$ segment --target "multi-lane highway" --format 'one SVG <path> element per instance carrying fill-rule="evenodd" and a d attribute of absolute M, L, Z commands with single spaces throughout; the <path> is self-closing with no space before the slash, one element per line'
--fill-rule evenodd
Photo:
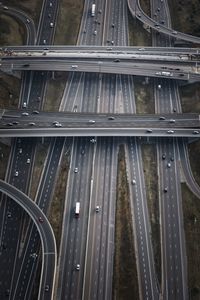
<path fill-rule="evenodd" d="M 38 299 L 42 300 L 49 299 L 53 299 L 54 288 L 55 284 L 56 269 L 57 257 L 56 243 L 53 231 L 47 218 L 40 208 L 26 195 L 20 191 L 10 184 L 0 180 L 0 191 L 5 194 L 11 198 L 25 210 L 34 222 L 35 226 L 36 226 L 39 233 L 41 239 L 42 249 L 42 265 L 40 285 Z M 4 252 L 8 251 L 8 249 L 4 247 Z M 47 285 L 48 287 L 48 293 L 47 290 Z"/>
<path fill-rule="evenodd" d="M 183 166 L 194 191 L 198 194 L 199 189 L 186 171 L 188 164 L 185 146 L 178 152 L 179 140 L 173 137 L 187 137 L 198 138 L 200 134 L 199 114 L 176 114 L 180 109 L 173 79 L 184 80 L 190 82 L 199 80 L 199 49 L 172 49 L 166 40 L 160 35 L 159 41 L 153 33 L 153 42 L 167 48 L 128 48 L 128 28 L 127 7 L 125 1 L 111 1 L 103 0 L 96 4 L 96 17 L 92 17 L 90 12 L 93 2 L 89 0 L 85 2 L 78 40 L 79 44 L 96 45 L 75 47 L 49 46 L 54 35 L 58 1 L 44 1 L 36 42 L 44 46 L 26 47 L 8 47 L 1 49 L 0 69 L 5 70 L 25 70 L 29 83 L 22 92 L 24 109 L 17 111 L 0 111 L 0 137 L 69 136 L 81 137 L 69 141 L 69 148 L 71 152 L 71 160 L 67 185 L 63 221 L 59 263 L 59 270 L 57 299 L 111 299 L 113 266 L 117 157 L 119 141 L 112 136 L 144 136 L 148 142 L 151 137 L 163 137 L 158 142 L 158 168 L 161 180 L 159 183 L 161 214 L 162 250 L 162 281 L 160 290 L 156 275 L 150 233 L 150 229 L 140 144 L 136 138 L 127 139 L 125 148 L 135 246 L 139 287 L 141 299 L 158 299 L 160 294 L 166 299 L 187 298 L 185 250 L 181 208 L 180 177 L 178 165 L 178 155 L 186 157 Z M 42 70 L 59 70 L 70 71 L 61 103 L 60 110 L 73 111 L 73 113 L 44 113 L 38 110 L 42 105 L 42 97 L 45 90 L 46 74 Z M 56 178 L 57 170 L 62 152 L 64 139 L 52 139 L 37 195 L 41 195 L 37 202 L 46 213 L 48 208 Z M 159 77 L 155 85 L 156 115 L 133 115 L 136 111 L 134 95 L 133 77 L 120 74 Z M 31 163 L 34 159 L 34 139 L 28 146 L 26 140 L 18 138 L 13 147 L 11 158 L 12 167 L 11 172 L 12 183 L 28 191 L 28 176 L 21 187 L 21 174 L 31 175 Z M 19 281 L 14 294 L 16 299 L 22 299 L 23 295 L 30 299 L 31 286 L 28 292 L 28 275 L 23 281 L 23 272 L 34 273 L 35 267 L 30 264 L 29 252 L 38 252 L 37 236 L 32 227 L 27 237 L 29 244 L 24 249 L 23 265 L 19 268 L 20 261 L 17 257 L 20 248 L 16 248 L 13 281 L 16 277 L 16 272 L 20 269 Z M 148 17 L 142 12 L 139 1 L 129 1 L 129 9 L 140 20 L 156 30 L 174 37 L 199 42 L 199 38 L 188 36 L 170 29 L 169 17 L 165 15 L 166 0 L 161 2 L 163 6 L 156 21 Z M 9 230 L 14 225 L 8 227 L 5 216 L 10 214 L 11 205 L 10 200 L 3 216 L 1 238 L 6 246 Z M 48 297 L 54 287 L 52 283 L 45 285 L 41 283 L 38 297 Z M 81 206 L 79 218 L 75 217 L 75 209 L 77 201 Z M 153 14 L 158 1 L 152 1 L 151 6 Z M 157 25 L 163 18 L 166 26 Z M 118 43 L 124 46 L 115 48 Z M 6 12 L 12 9 L 3 8 Z M 23 22 L 30 23 L 26 18 Z M 39 70 L 33 73 L 29 70 Z M 51 277 L 53 272 L 48 272 Z M 123 115 L 118 113 L 130 113 Z"/>

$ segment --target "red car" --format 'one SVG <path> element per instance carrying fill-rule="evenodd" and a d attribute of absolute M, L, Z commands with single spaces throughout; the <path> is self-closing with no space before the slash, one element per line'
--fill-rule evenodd
<path fill-rule="evenodd" d="M 44 221 L 42 217 L 40 216 L 38 219 L 40 223 L 43 223 Z"/>

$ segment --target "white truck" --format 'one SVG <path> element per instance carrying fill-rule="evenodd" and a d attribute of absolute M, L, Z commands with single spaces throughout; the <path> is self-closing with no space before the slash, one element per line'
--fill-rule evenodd
<path fill-rule="evenodd" d="M 94 4 L 92 4 L 91 15 L 93 18 L 95 15 L 96 5 Z"/>
<path fill-rule="evenodd" d="M 77 217 L 78 219 L 80 212 L 80 202 L 76 202 L 75 211 L 75 217 Z"/>

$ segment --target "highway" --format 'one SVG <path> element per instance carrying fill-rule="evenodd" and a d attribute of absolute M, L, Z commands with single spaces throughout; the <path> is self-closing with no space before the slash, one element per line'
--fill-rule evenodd
<path fill-rule="evenodd" d="M 161 243 L 162 276 L 161 281 L 162 293 L 164 299 L 188 299 L 187 284 L 187 269 L 185 243 L 183 223 L 181 185 L 181 171 L 180 169 L 178 151 L 179 139 L 159 139 L 157 146 L 157 155 L 158 171 L 160 175 L 159 187 L 160 203 Z M 180 98 L 178 92 L 178 86 L 176 81 L 172 82 L 168 80 L 163 80 L 155 82 L 155 96 L 156 112 L 161 113 L 172 112 L 176 111 L 181 112 Z M 157 21 L 164 20 L 170 29 L 171 25 L 169 9 L 166 0 L 163 6 L 162 4 L 161 10 L 156 17 Z M 155 34 L 153 37 L 153 45 L 173 46 L 173 39 L 168 39 Z M 152 6 L 152 15 L 155 12 L 159 2 L 155 0 Z M 161 90 L 157 89 L 159 84 L 161 86 Z M 167 101 L 170 97 L 171 101 Z"/>
<path fill-rule="evenodd" d="M 55 239 L 53 231 L 48 220 L 42 211 L 29 197 L 20 191 L 10 184 L 0 180 L 0 191 L 8 196 L 14 200 L 17 204 L 21 206 L 23 210 L 25 210 L 34 222 L 35 226 L 36 226 L 40 236 L 42 248 L 42 266 L 39 293 L 38 300 L 53 299 L 55 280 L 56 271 L 57 255 Z M 45 292 L 45 288 L 48 284 L 49 288 L 49 292 Z"/>
<path fill-rule="evenodd" d="M 140 5 L 140 1 L 138 0 L 128 0 L 128 6 L 131 13 L 133 17 L 135 17 L 143 23 L 149 26 L 149 27 L 155 31 L 161 32 L 161 33 L 174 38 L 175 39 L 179 39 L 198 44 L 200 43 L 200 38 L 187 34 L 180 32 L 178 32 L 170 27 L 168 27 L 159 22 L 158 21 L 151 18 L 146 14 L 145 14 Z M 159 6 L 163 7 L 162 3 L 161 2 L 161 6 L 159 2 Z"/>
<path fill-rule="evenodd" d="M 36 42 L 43 46 L 27 47 L 8 47 L 1 49 L 0 70 L 25 70 L 28 84 L 22 92 L 21 97 L 28 107 L 18 111 L 0 110 L 0 137 L 16 137 L 10 159 L 12 184 L 16 184 L 28 193 L 36 140 L 30 137 L 57 137 L 52 139 L 38 189 L 36 200 L 44 212 L 47 212 L 53 192 L 57 173 L 65 139 L 60 137 L 74 137 L 67 140 L 71 158 L 64 210 L 59 262 L 58 287 L 57 299 L 111 299 L 113 267 L 116 187 L 117 159 L 118 147 L 121 142 L 125 145 L 126 159 L 135 247 L 136 253 L 138 278 L 141 299 L 176 299 L 174 295 L 183 299 L 187 299 L 185 250 L 181 203 L 180 176 L 179 163 L 180 157 L 189 184 L 198 196 L 199 190 L 190 171 L 186 172 L 189 165 L 184 137 L 200 138 L 199 114 L 176 114 L 181 111 L 177 90 L 177 84 L 173 79 L 189 82 L 199 81 L 199 49 L 175 49 L 171 48 L 174 38 L 181 38 L 199 43 L 200 39 L 179 33 L 175 33 L 170 27 L 169 17 L 163 8 L 155 21 L 145 16 L 140 7 L 139 1 L 129 1 L 129 8 L 137 18 L 153 27 L 153 42 L 167 47 L 128 47 L 128 22 L 126 1 L 115 1 L 101 0 L 96 6 L 96 15 L 94 19 L 89 13 L 93 0 L 86 0 L 78 40 L 79 46 L 50 46 L 55 30 L 58 1 L 52 0 L 52 6 L 48 1 L 44 1 Z M 159 187 L 162 240 L 162 281 L 160 290 L 155 270 L 151 239 L 140 142 L 136 137 L 145 137 L 145 141 L 154 140 L 158 141 L 158 166 L 160 177 Z M 24 295 L 30 299 L 37 262 L 30 263 L 30 255 L 39 252 L 36 229 L 30 224 L 27 237 L 29 242 L 23 250 L 24 262 L 16 257 L 20 248 L 18 243 L 11 288 L 13 288 L 20 269 L 19 278 L 14 293 L 16 300 L 23 299 Z M 42 70 L 50 71 L 55 70 L 69 71 L 68 78 L 60 107 L 60 112 L 46 113 L 41 111 L 46 84 L 47 73 Z M 130 75 L 155 77 L 156 115 L 136 115 L 134 92 L 134 77 Z M 7 208 L 1 213 L 4 224 L 1 234 L 3 245 L 9 245 L 9 233 L 14 227 L 12 246 L 17 238 L 16 229 L 7 217 L 11 210 L 12 219 L 19 218 L 20 214 L 9 202 Z M 49 292 L 45 292 L 46 281 L 40 284 L 39 297 L 47 299 L 55 285 L 48 280 Z M 80 218 L 75 218 L 74 212 L 76 201 L 81 203 Z M 18 224 L 19 235 L 23 236 L 24 224 Z M 159 1 L 151 1 L 152 9 L 152 16 Z M 154 26 L 164 18 L 166 26 Z M 170 34 L 173 38 L 165 39 L 161 32 Z M 55 26 L 49 29 L 49 15 Z M 33 274 L 23 280 L 23 272 Z M 47 279 L 54 273 L 50 269 Z M 154 33 L 159 30 L 159 39 Z M 4 256 L 4 271 L 6 267 L 6 260 Z M 136 179 L 136 185 L 130 182 Z M 29 158 L 32 164 L 26 163 Z M 120 139 L 120 135 L 128 138 Z M 34 73 L 29 70 L 39 70 Z M 162 158 L 163 152 L 167 157 Z"/>
<path fill-rule="evenodd" d="M 19 269 L 18 267 L 21 266 L 21 261 L 19 252 L 20 248 L 23 244 L 22 242 L 26 231 L 25 218 L 24 220 L 23 214 L 20 208 L 15 208 L 13 204 L 13 219 L 17 219 L 18 223 L 9 222 L 10 227 L 6 222 L 5 217 L 2 220 L 3 224 L 2 228 L 3 238 L 2 240 L 6 243 L 11 232 L 15 233 L 12 238 L 11 248 L 15 252 L 7 260 L 7 280 L 3 281 L 4 287 L 9 289 L 11 295 L 15 287 L 12 280 L 17 276 Z M 28 186 L 31 172 L 31 168 L 34 161 L 34 157 L 35 139 L 20 139 L 14 140 L 13 138 L 13 150 L 11 154 L 10 162 L 13 164 L 9 167 L 12 183 L 22 190 L 26 189 L 27 194 L 28 192 Z M 46 78 L 46 74 L 34 73 L 28 72 L 30 76 L 30 83 L 28 79 L 25 83 L 25 88 L 20 92 L 21 105 L 25 102 L 31 109 L 38 109 L 42 104 L 42 96 L 44 92 L 44 82 Z M 21 298 L 23 300 L 25 295 L 31 293 L 34 282 L 30 277 L 32 273 L 35 274 L 29 261 L 28 276 L 23 277 L 24 282 L 23 284 L 26 288 L 21 294 L 15 295 L 17 300 Z M 56 5 L 57 7 L 57 1 L 54 1 L 53 7 L 49 8 L 49 3 L 45 0 L 41 13 L 40 23 L 41 25 L 46 9 L 46 20 L 49 20 L 47 11 L 51 10 L 53 23 L 57 13 Z M 49 26 L 48 22 L 45 22 L 43 29 L 44 30 L 39 32 L 38 37 L 42 41 L 44 33 L 48 37 L 49 41 L 52 39 L 54 30 L 49 31 Z M 4 216 L 6 216 L 10 209 L 9 204 L 4 211 Z M 15 177 L 14 173 L 17 169 L 19 176 Z M 27 158 L 30 158 L 30 164 L 27 163 Z M 7 256 L 3 255 L 2 260 Z M 10 231 L 10 228 L 14 228 L 14 230 Z M 21 176 L 23 176 L 23 180 L 21 180 Z M 55 185 L 51 185 L 50 188 Z M 26 290 L 28 287 L 28 293 Z M 30 287 L 30 282 L 32 286 Z"/>

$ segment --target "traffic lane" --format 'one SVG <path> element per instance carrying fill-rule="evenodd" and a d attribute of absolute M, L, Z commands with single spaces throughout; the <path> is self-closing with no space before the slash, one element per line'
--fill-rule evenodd
<path fill-rule="evenodd" d="M 140 165 L 136 162 L 140 162 L 138 155 L 139 155 L 137 145 L 130 139 L 129 144 L 127 151 L 127 155 L 128 165 L 131 166 L 128 172 L 128 180 L 130 185 L 130 190 L 131 208 L 133 212 L 133 219 L 135 239 L 137 250 L 136 249 L 139 271 L 139 287 L 142 294 L 143 298 L 150 297 L 156 297 L 156 289 L 153 287 L 156 282 L 154 279 L 153 284 L 152 286 L 152 276 L 154 273 L 152 267 L 152 261 L 150 251 L 151 247 L 149 247 L 149 236 L 147 228 L 148 213 L 146 216 L 144 201 L 145 201 L 143 192 L 144 190 L 143 181 L 141 178 L 142 174 L 140 171 Z M 131 185 L 132 180 L 137 181 L 132 184 Z"/>
<path fill-rule="evenodd" d="M 166 293 L 169 294 L 170 293 L 172 298 L 176 293 L 182 298 L 185 292 L 183 289 L 184 280 L 181 279 L 184 273 L 183 268 L 183 263 L 182 244 L 180 235 L 182 235 L 181 229 L 179 225 L 180 216 L 179 212 L 180 210 L 178 202 L 180 197 L 180 185 L 178 181 L 176 176 L 174 176 L 178 174 L 179 169 L 177 169 L 177 161 L 175 153 L 174 142 L 164 145 L 166 149 L 164 153 L 169 153 L 170 157 L 163 160 L 163 174 L 165 182 L 165 186 L 167 185 L 168 189 L 164 203 L 165 222 L 164 226 L 166 242 L 164 243 L 166 248 L 166 257 L 165 264 L 167 264 L 166 270 L 167 272 L 166 278 L 170 279 L 165 281 L 167 285 L 166 289 L 167 289 Z M 170 168 L 168 165 L 170 160 Z M 174 183 L 174 177 L 175 179 L 175 186 Z M 173 157 L 173 161 L 170 159 Z"/>
<path fill-rule="evenodd" d="M 75 147 L 73 152 L 76 158 L 73 159 L 73 166 L 71 172 L 73 172 L 69 178 L 68 187 L 68 203 L 68 208 L 70 211 L 70 224 L 66 227 L 65 233 L 68 237 L 65 243 L 70 245 L 64 247 L 63 250 L 65 252 L 64 257 L 64 263 L 63 273 L 65 269 L 65 272 L 61 279 L 62 293 L 63 297 L 73 294 L 75 295 L 80 292 L 77 287 L 76 277 L 81 275 L 84 269 L 84 264 L 81 258 L 81 249 L 80 243 L 84 241 L 82 241 L 82 237 L 85 225 L 84 224 L 86 220 L 87 210 L 85 211 L 87 205 L 88 199 L 88 185 L 85 184 L 85 179 L 88 183 L 90 179 L 90 165 L 91 157 L 92 153 L 90 147 L 90 142 L 85 139 L 84 143 L 79 141 Z M 75 218 L 74 211 L 76 202 L 80 202 L 80 218 Z M 80 263 L 80 272 L 76 272 L 76 265 Z M 75 168 L 78 168 L 77 173 L 74 173 Z M 73 286 L 76 290 L 74 291 Z"/>
<path fill-rule="evenodd" d="M 51 137 L 58 136 L 62 137 L 77 136 L 109 136 L 144 136 L 148 138 L 155 137 L 155 136 L 160 137 L 194 137 L 198 138 L 199 132 L 195 133 L 196 129 L 184 129 L 176 128 L 172 130 L 168 128 L 153 128 L 153 129 L 129 127 L 110 128 L 86 128 L 80 127 L 82 128 L 47 128 L 11 129 L 0 129 L 0 136 L 3 137 L 41 137 L 39 136 L 46 137 Z M 147 130 L 151 130 L 150 132 Z"/>
<path fill-rule="evenodd" d="M 103 121 L 111 124 L 117 122 L 143 122 L 147 121 L 158 122 L 162 124 L 166 124 L 166 122 L 172 123 L 179 122 L 195 121 L 195 122 L 199 121 L 199 113 L 177 113 L 175 110 L 172 115 L 170 110 L 170 113 L 162 112 L 154 114 L 130 114 L 129 110 L 125 113 L 108 112 L 108 109 L 106 109 L 107 113 L 83 112 L 77 112 L 77 111 L 69 113 L 61 112 L 45 112 L 35 109 L 36 110 L 24 109 L 16 110 L 12 110 L 2 109 L 1 112 L 1 123 L 4 119 L 8 122 L 13 120 L 18 121 L 26 122 L 30 120 L 33 121 L 44 122 L 48 120 L 51 122 L 55 121 L 57 119 L 64 122 L 87 122 L 91 119 L 97 121 Z M 126 89 L 122 90 L 125 95 L 125 98 L 128 98 L 128 92 L 129 88 L 127 78 L 126 76 L 122 76 L 123 81 L 119 87 L 119 93 L 121 92 L 121 88 L 126 84 Z M 163 96 L 165 91 L 165 87 L 160 82 L 158 85 L 159 91 L 159 95 Z M 173 106 L 172 100 L 177 96 L 174 94 L 168 97 L 168 103 Z M 106 80 L 103 80 L 103 86 L 108 91 L 104 94 L 110 93 Z M 74 98 L 70 105 L 71 111 L 75 110 L 74 109 L 75 101 Z M 76 96 L 77 92 L 77 87 L 73 87 L 73 95 Z M 115 92 L 114 87 L 113 87 L 110 95 L 114 96 Z M 103 97 L 101 102 L 106 102 Z M 168 91 L 171 89 L 168 85 Z M 113 85 L 113 79 L 111 84 Z M 66 96 L 70 96 L 67 93 Z M 111 121 L 113 122 L 108 122 L 108 120 Z M 114 79 L 115 77 L 111 78 Z M 78 84 L 78 78 L 77 81 Z"/>

